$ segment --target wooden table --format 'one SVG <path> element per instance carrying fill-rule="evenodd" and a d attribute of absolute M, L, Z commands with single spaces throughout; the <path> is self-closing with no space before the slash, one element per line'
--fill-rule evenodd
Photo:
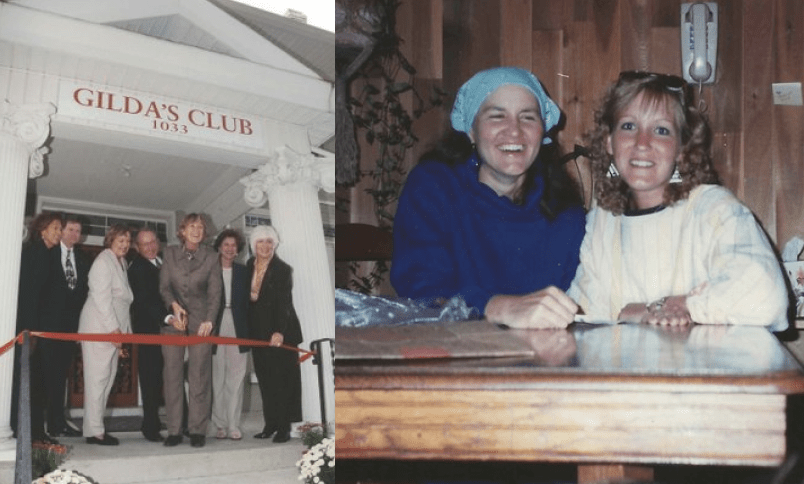
<path fill-rule="evenodd" d="M 578 463 L 578 482 L 598 482 L 614 477 L 653 478 L 652 464 L 776 466 L 785 458 L 786 396 L 804 392 L 804 374 L 800 365 L 773 335 L 763 328 L 734 326 L 696 326 L 676 331 L 642 325 L 573 325 L 567 330 L 509 331 L 533 347 L 533 356 L 498 358 L 443 358 L 385 361 L 335 360 L 336 444 L 337 459 L 444 459 L 460 461 L 518 461 Z"/>

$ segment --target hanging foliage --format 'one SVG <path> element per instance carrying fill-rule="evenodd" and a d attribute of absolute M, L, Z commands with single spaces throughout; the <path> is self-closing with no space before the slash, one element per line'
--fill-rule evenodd
<path fill-rule="evenodd" d="M 435 87 L 426 100 L 413 84 L 416 71 L 400 50 L 402 40 L 396 32 L 396 12 L 400 4 L 398 0 L 376 0 L 371 2 L 380 20 L 376 33 L 373 53 L 356 75 L 362 80 L 362 89 L 351 98 L 349 104 L 358 135 L 362 135 L 368 145 L 376 146 L 376 158 L 372 168 L 361 173 L 361 176 L 371 176 L 373 181 L 372 188 L 365 189 L 375 202 L 374 210 L 379 226 L 390 226 L 394 218 L 390 209 L 398 199 L 406 174 L 404 163 L 408 150 L 419 141 L 412 128 L 414 122 L 430 109 L 442 105 L 445 93 Z"/>
<path fill-rule="evenodd" d="M 339 21 L 345 27 L 339 32 L 344 44 L 353 45 L 351 52 L 345 51 L 339 62 L 343 76 L 349 76 L 349 83 L 359 79 L 359 90 L 353 89 L 351 97 L 345 84 L 340 92 L 348 107 L 350 121 L 338 125 L 339 135 L 363 137 L 367 145 L 374 147 L 371 153 L 374 163 L 363 163 L 363 171 L 358 168 L 360 163 L 355 162 L 356 176 L 354 183 L 369 175 L 373 181 L 365 191 L 371 196 L 378 226 L 390 230 L 393 223 L 393 207 L 399 198 L 406 175 L 404 165 L 407 153 L 419 140 L 413 130 L 413 123 L 429 110 L 442 105 L 446 94 L 435 87 L 426 98 L 415 88 L 414 81 L 416 70 L 400 50 L 403 41 L 396 31 L 396 15 L 401 2 L 397 0 L 337 0 L 336 5 L 345 11 Z M 360 264 L 350 264 L 351 288 L 367 294 L 381 284 L 388 269 L 387 263 L 374 263 L 371 273 L 359 276 Z M 349 156 L 354 152 L 359 159 L 359 145 L 348 140 L 344 146 L 343 156 Z M 344 180 L 350 177 L 351 164 L 347 161 L 341 171 Z M 371 29 L 370 42 L 354 36 L 358 30 L 364 33 Z"/>

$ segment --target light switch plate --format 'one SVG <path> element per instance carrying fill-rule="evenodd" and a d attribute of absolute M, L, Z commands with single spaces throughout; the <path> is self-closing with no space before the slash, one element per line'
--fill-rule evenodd
<path fill-rule="evenodd" d="M 775 105 L 791 105 L 802 106 L 802 87 L 800 82 L 796 82 L 794 83 L 772 83 L 773 101 Z"/>

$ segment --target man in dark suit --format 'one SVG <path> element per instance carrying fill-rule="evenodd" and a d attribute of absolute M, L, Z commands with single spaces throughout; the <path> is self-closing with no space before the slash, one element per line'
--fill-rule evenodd
<path fill-rule="evenodd" d="M 130 264 L 128 271 L 129 281 L 134 297 L 131 307 L 132 332 L 139 334 L 159 334 L 166 318 L 169 313 L 162 299 L 159 289 L 159 274 L 162 261 L 158 256 L 160 249 L 160 242 L 155 232 L 147 227 L 141 229 L 137 234 L 135 247 L 138 253 Z M 163 359 L 161 346 L 156 345 L 138 345 L 138 372 L 143 404 L 143 422 L 141 430 L 146 439 L 153 442 L 160 442 L 165 439 L 160 432 L 162 425 L 158 415 L 162 392 L 162 383 Z"/>
<path fill-rule="evenodd" d="M 44 290 L 44 303 L 42 309 L 42 330 L 49 332 L 76 333 L 78 329 L 79 317 L 88 293 L 88 274 L 90 266 L 89 258 L 76 245 L 82 237 L 82 220 L 76 216 L 66 215 L 64 221 L 61 242 L 49 251 L 51 271 L 51 275 Z M 75 356 L 77 346 L 75 342 L 54 340 L 43 338 L 39 342 L 42 358 L 46 401 L 47 429 L 50 436 L 63 436 L 74 437 L 81 436 L 81 431 L 67 423 L 65 416 L 65 399 L 67 374 Z"/>

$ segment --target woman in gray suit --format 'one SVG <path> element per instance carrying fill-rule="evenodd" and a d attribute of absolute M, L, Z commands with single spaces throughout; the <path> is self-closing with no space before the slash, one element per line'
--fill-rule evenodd
<path fill-rule="evenodd" d="M 206 236 L 206 223 L 201 215 L 193 213 L 184 217 L 177 233 L 182 245 L 166 247 L 160 274 L 160 292 L 171 313 L 162 334 L 207 336 L 212 333 L 219 310 L 222 296 L 221 266 L 216 251 L 202 244 Z M 164 369 L 163 376 L 168 436 L 164 443 L 165 446 L 175 446 L 182 442 L 182 430 L 185 350 L 188 354 L 188 412 L 187 425 L 192 447 L 203 447 L 210 417 L 212 397 L 211 361 L 211 344 L 198 344 L 190 346 L 163 346 Z"/>
<path fill-rule="evenodd" d="M 131 326 L 129 308 L 133 298 L 127 278 L 125 256 L 130 246 L 130 232 L 124 225 L 114 225 L 108 231 L 104 240 L 105 250 L 100 253 L 93 263 L 88 275 L 89 294 L 79 319 L 79 333 L 131 333 Z M 94 342 L 81 342 L 83 358 L 84 396 L 84 410 L 83 433 L 88 444 L 118 445 L 118 439 L 105 432 L 103 421 L 105 407 L 115 379 L 119 357 L 123 350 L 120 343 Z"/>

